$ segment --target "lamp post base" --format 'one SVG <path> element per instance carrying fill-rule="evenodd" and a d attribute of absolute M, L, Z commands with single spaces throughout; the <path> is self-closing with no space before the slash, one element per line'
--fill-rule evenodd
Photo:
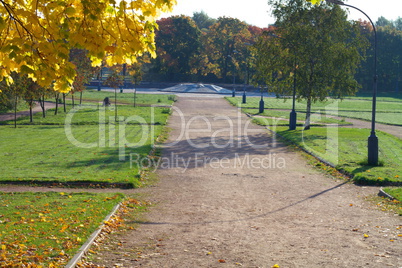
<path fill-rule="evenodd" d="M 235 90 L 233 90 L 232 93 L 232 97 L 235 97 Z"/>
<path fill-rule="evenodd" d="M 375 134 L 371 134 L 368 139 L 368 165 L 373 166 L 377 166 L 378 164 L 378 138 Z"/>
<path fill-rule="evenodd" d="M 246 102 L 246 95 L 244 92 L 242 98 L 242 103 L 245 104 Z"/>
<path fill-rule="evenodd" d="M 259 103 L 259 113 L 263 113 L 264 111 L 264 99 L 263 101 L 262 97 Z"/>
<path fill-rule="evenodd" d="M 297 118 L 297 114 L 295 110 L 292 110 L 290 114 L 289 125 L 289 130 L 295 130 L 296 128 Z"/>

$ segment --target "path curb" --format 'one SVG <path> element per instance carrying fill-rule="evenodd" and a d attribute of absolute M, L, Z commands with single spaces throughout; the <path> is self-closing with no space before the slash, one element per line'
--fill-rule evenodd
<path fill-rule="evenodd" d="M 395 200 L 397 198 L 395 198 L 389 194 L 387 193 L 381 188 L 379 191 L 378 196 L 387 198 L 391 200 Z"/>
<path fill-rule="evenodd" d="M 105 222 L 109 221 L 114 214 L 118 211 L 122 204 L 120 203 L 119 202 L 105 218 L 102 222 L 102 223 L 98 228 L 98 229 L 93 232 L 86 242 L 82 245 L 78 251 L 74 256 L 67 264 L 64 268 L 74 268 L 81 259 L 84 256 L 95 241 L 96 239 L 102 231 L 105 225 L 104 221 Z"/>

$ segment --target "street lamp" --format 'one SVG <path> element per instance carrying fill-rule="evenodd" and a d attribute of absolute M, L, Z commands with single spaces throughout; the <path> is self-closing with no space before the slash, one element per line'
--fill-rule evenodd
<path fill-rule="evenodd" d="M 372 108 L 371 132 L 368 138 L 368 164 L 372 166 L 378 165 L 378 138 L 375 133 L 376 113 L 376 109 L 377 87 L 377 78 L 378 80 L 377 71 L 377 33 L 376 28 L 373 22 L 369 16 L 364 12 L 358 8 L 344 3 L 343 1 L 337 0 L 326 0 L 326 2 L 348 7 L 353 8 L 359 11 L 365 15 L 369 20 L 373 28 L 374 34 L 374 68 L 373 85 Z"/>
<path fill-rule="evenodd" d="M 247 56 L 249 55 L 248 53 L 244 56 L 246 56 L 246 60 L 245 58 L 246 64 L 245 78 L 244 81 L 245 79 L 245 84 L 243 90 L 242 103 L 245 104 L 246 104 L 246 85 L 248 85 L 248 81 L 249 69 L 247 61 Z M 243 43 L 247 46 L 252 46 L 252 44 L 247 42 Z"/>
<path fill-rule="evenodd" d="M 233 86 L 232 93 L 232 97 L 235 97 L 235 68 L 234 57 L 231 55 L 226 56 L 229 57 L 232 59 L 233 67 Z M 235 53 L 238 51 L 234 50 L 234 54 Z"/>
<path fill-rule="evenodd" d="M 232 56 L 233 64 L 233 86 L 232 97 L 235 97 L 235 68 L 234 59 Z"/>
<path fill-rule="evenodd" d="M 270 35 L 273 37 L 285 40 L 292 48 L 294 52 L 295 57 L 294 62 L 294 71 L 293 88 L 293 92 L 292 109 L 290 113 L 289 124 L 289 130 L 294 130 L 296 129 L 297 119 L 297 114 L 295 110 L 296 89 L 296 81 L 297 83 L 296 74 L 297 69 L 296 54 L 296 49 L 294 45 L 295 44 L 293 44 L 284 38 L 281 37 L 275 34 L 271 33 Z"/>
<path fill-rule="evenodd" d="M 261 97 L 259 104 L 259 113 L 263 113 L 264 111 L 264 107 L 263 92 L 263 87 L 260 87 Z"/>
<path fill-rule="evenodd" d="M 246 68 L 245 76 L 245 80 L 243 89 L 242 104 L 246 104 L 246 86 L 248 83 L 248 65 Z"/>

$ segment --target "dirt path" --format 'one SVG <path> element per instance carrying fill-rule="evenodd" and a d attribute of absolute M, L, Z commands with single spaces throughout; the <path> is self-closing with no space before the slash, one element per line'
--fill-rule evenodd
<path fill-rule="evenodd" d="M 402 139 L 402 127 L 400 126 L 389 125 L 378 123 L 376 123 L 376 130 L 380 130 L 386 132 L 399 138 Z M 371 129 L 371 122 L 367 121 L 349 118 L 345 118 L 346 121 L 351 123 L 354 125 L 346 126 L 342 126 L 344 127 L 363 128 Z"/>
<path fill-rule="evenodd" d="M 14 120 L 15 116 L 14 113 L 6 113 L 4 114 L 0 114 L 0 121 L 3 121 Z M 24 110 L 26 111 L 21 111 L 17 112 L 17 118 L 24 116 L 29 116 L 30 114 L 29 110 Z M 53 102 L 45 102 L 45 108 L 46 110 L 50 109 L 55 108 L 55 103 Z M 40 106 L 38 102 L 33 109 L 33 114 L 40 112 L 42 112 L 42 108 Z"/>
<path fill-rule="evenodd" d="M 146 199 L 155 204 L 145 216 L 145 221 L 128 222 L 129 227 L 139 223 L 138 228 L 113 235 L 94 258 L 96 264 L 108 267 L 270 267 L 276 264 L 285 267 L 402 267 L 402 238 L 398 236 L 401 218 L 390 213 L 380 211 L 363 197 L 377 193 L 377 188 L 359 187 L 326 177 L 306 164 L 305 159 L 296 152 L 292 152 L 261 127 L 250 124 L 249 119 L 222 99 L 181 98 L 169 122 L 172 129 L 171 136 L 166 144 L 158 174 L 161 181 L 154 187 L 145 188 L 140 191 Z"/>

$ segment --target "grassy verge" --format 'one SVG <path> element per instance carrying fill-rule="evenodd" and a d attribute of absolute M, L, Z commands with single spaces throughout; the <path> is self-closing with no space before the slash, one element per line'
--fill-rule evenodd
<path fill-rule="evenodd" d="M 18 128 L 6 125 L 0 127 L 0 145 L 2 149 L 0 156 L 1 165 L 0 170 L 0 183 L 20 182 L 42 184 L 45 183 L 60 183 L 72 185 L 82 184 L 101 185 L 124 185 L 124 187 L 138 187 L 141 183 L 139 174 L 147 162 L 147 157 L 160 134 L 170 113 L 170 108 L 152 107 L 142 107 L 118 106 L 118 122 L 115 122 L 115 111 L 113 106 L 106 108 L 94 104 L 87 106 L 79 106 L 74 110 L 69 108 L 68 113 L 61 112 L 56 116 L 51 110 L 47 112 L 47 117 L 42 119 L 41 114 L 35 114 L 34 125 L 30 125 L 28 117 L 19 119 Z M 3 124 L 13 124 L 10 122 L 3 122 Z"/>
<path fill-rule="evenodd" d="M 384 211 L 392 211 L 400 216 L 402 216 L 402 188 L 397 188 L 393 187 L 395 188 L 384 188 L 383 190 L 390 195 L 396 199 L 391 200 L 387 197 L 378 197 L 380 196 L 372 197 L 368 197 L 368 201 L 369 200 L 376 204 L 376 206 L 380 209 Z M 397 236 L 402 237 L 402 233 Z M 402 226 L 398 228 L 402 230 Z"/>
<path fill-rule="evenodd" d="M 0 193 L 0 267 L 59 267 L 64 266 L 108 214 L 116 204 L 123 200 L 123 196 L 119 194 L 61 193 L 51 192 L 47 193 Z"/>
<path fill-rule="evenodd" d="M 329 128 L 315 127 L 307 131 L 300 129 L 290 131 L 285 127 L 278 126 L 278 127 L 271 128 L 286 139 L 326 161 L 335 165 L 338 170 L 345 171 L 353 176 L 355 181 L 360 184 L 377 185 L 402 185 L 402 169 L 401 165 L 402 161 L 402 140 L 398 139 L 393 136 L 379 131 L 377 135 L 379 139 L 379 155 L 381 166 L 367 166 L 365 159 L 367 155 L 367 138 L 369 135 L 369 130 L 363 129 Z"/>
<path fill-rule="evenodd" d="M 323 117 L 326 115 L 345 117 L 367 120 L 371 120 L 372 103 L 371 98 L 363 96 L 359 96 L 355 97 L 349 97 L 342 100 L 329 98 L 326 101 L 313 103 L 312 108 L 312 112 Z M 400 95 L 396 95 L 392 95 L 378 98 L 377 103 L 376 122 L 395 125 L 402 125 L 402 111 L 400 108 Z M 264 108 L 269 109 L 267 112 L 272 114 L 274 110 L 287 110 L 283 115 L 279 113 L 280 117 L 289 118 L 286 114 L 292 109 L 292 101 L 287 98 L 264 98 Z M 258 112 L 260 98 L 256 97 L 249 97 L 247 100 L 247 104 L 241 104 L 241 97 L 227 97 L 226 99 L 233 105 L 244 109 L 255 110 L 254 114 Z M 296 102 L 296 111 L 303 116 L 299 116 L 299 119 L 303 119 L 306 110 L 306 100 Z"/>
<path fill-rule="evenodd" d="M 242 111 L 251 115 L 257 115 L 266 118 L 267 122 L 271 125 L 289 125 L 290 112 L 285 110 L 265 109 L 263 113 L 259 113 L 257 109 L 251 109 L 244 108 Z M 316 114 L 311 114 L 311 124 L 317 126 L 317 125 L 334 124 L 338 124 L 345 125 L 352 124 L 347 122 L 343 119 L 339 120 L 334 118 L 329 117 L 325 114 Z M 298 113 L 298 125 L 303 125 L 303 120 L 306 115 Z"/>
<path fill-rule="evenodd" d="M 402 188 L 385 188 L 383 189 L 386 193 L 390 194 L 390 195 L 398 200 L 401 200 L 402 202 Z"/>
<path fill-rule="evenodd" d="M 121 238 L 125 237 L 128 232 L 132 232 L 133 229 L 137 229 L 140 225 L 147 222 L 144 212 L 146 212 L 154 205 L 141 199 L 144 198 L 140 195 L 135 198 L 129 198 L 124 203 L 124 209 L 117 215 L 125 220 L 114 231 L 113 233 L 108 235 L 107 239 L 102 239 L 96 240 L 96 243 L 92 244 L 88 252 L 81 260 L 78 264 L 79 267 L 93 267 L 93 262 L 102 255 L 103 252 L 112 252 L 117 255 L 121 254 Z M 134 247 L 131 251 L 132 262 L 139 258 L 143 258 L 143 248 L 139 247 Z"/>
<path fill-rule="evenodd" d="M 138 93 L 134 96 L 133 92 L 120 93 L 119 88 L 117 91 L 117 102 L 127 104 L 134 104 L 134 97 L 136 98 L 135 100 L 136 104 L 140 106 L 155 105 L 171 105 L 177 98 L 173 95 L 166 95 L 142 94 L 138 94 Z M 100 101 L 100 102 L 104 100 L 104 98 L 109 97 L 110 101 L 114 103 L 114 91 L 98 91 L 89 89 L 83 92 L 83 99 L 88 100 L 96 101 Z M 79 100 L 79 94 L 75 94 L 74 99 L 75 97 L 76 104 Z M 67 100 L 71 100 L 71 95 L 67 96 Z"/>

